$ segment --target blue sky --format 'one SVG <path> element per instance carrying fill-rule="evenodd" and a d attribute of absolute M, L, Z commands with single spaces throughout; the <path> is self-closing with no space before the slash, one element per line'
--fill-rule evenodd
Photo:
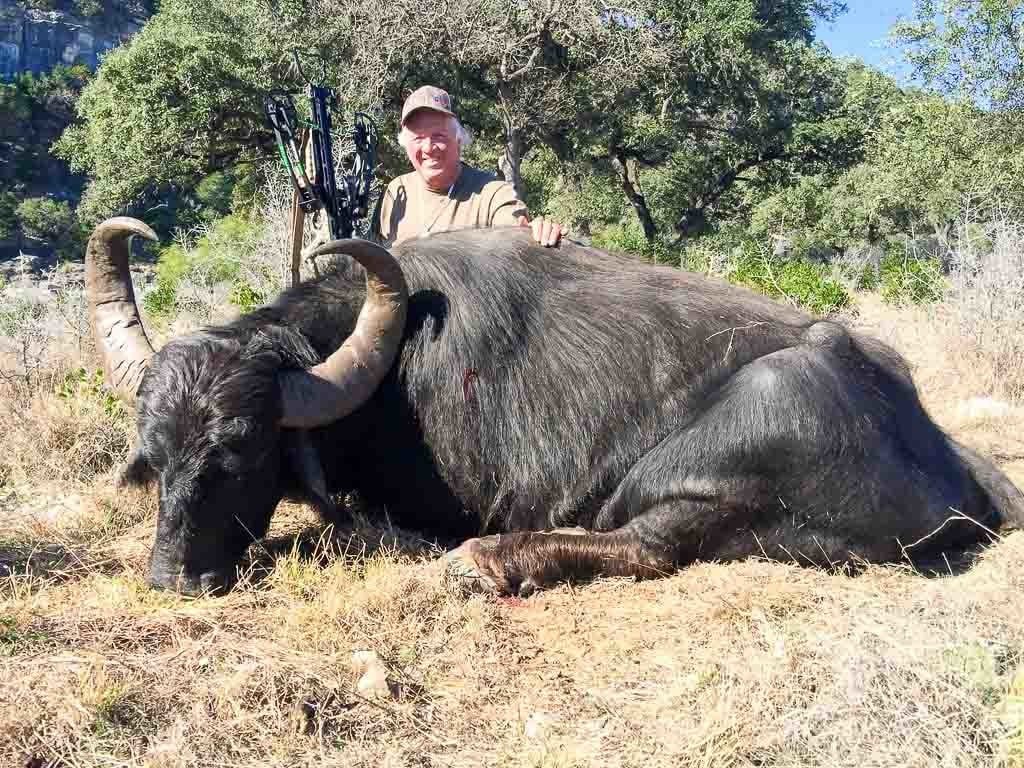
<path fill-rule="evenodd" d="M 819 24 L 817 31 L 818 39 L 825 43 L 835 56 L 855 56 L 874 66 L 895 76 L 899 75 L 898 54 L 884 45 L 884 39 L 889 29 L 900 17 L 909 18 L 913 15 L 913 0 L 847 0 L 849 11 L 831 24 Z"/>

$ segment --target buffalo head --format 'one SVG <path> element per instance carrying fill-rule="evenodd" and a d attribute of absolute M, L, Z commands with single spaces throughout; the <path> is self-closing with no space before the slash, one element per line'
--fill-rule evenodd
<path fill-rule="evenodd" d="M 134 235 L 157 239 L 152 230 L 140 221 L 123 217 L 107 220 L 95 228 L 88 244 L 86 282 L 91 325 L 108 383 L 127 401 L 136 403 L 139 436 L 120 480 L 133 485 L 155 481 L 159 489 L 159 513 L 149 576 L 151 584 L 192 594 L 225 587 L 248 544 L 266 532 L 272 512 L 285 491 L 284 473 L 300 477 L 312 496 L 326 502 L 322 475 L 304 431 L 343 418 L 368 399 L 394 361 L 405 323 L 407 288 L 400 267 L 387 250 L 362 240 L 335 241 L 318 248 L 318 254 L 348 254 L 366 270 L 366 298 L 351 335 L 323 361 L 297 330 L 273 323 L 209 329 L 172 341 L 155 353 L 140 322 L 129 273 L 129 238 Z"/>

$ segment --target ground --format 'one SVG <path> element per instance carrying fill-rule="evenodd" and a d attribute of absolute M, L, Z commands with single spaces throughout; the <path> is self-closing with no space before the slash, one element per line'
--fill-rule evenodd
<path fill-rule="evenodd" d="M 153 526 L 154 501 L 148 494 L 116 492 L 108 469 L 93 478 L 26 485 L 11 475 L 0 490 L 0 645 L 0 766 L 492 766 L 562 768 L 573 766 L 1024 766 L 1024 532 L 1006 534 L 964 575 L 927 578 L 906 566 L 872 567 L 856 578 L 764 561 L 694 565 L 668 578 L 640 583 L 617 579 L 551 589 L 526 600 L 456 597 L 442 588 L 440 552 L 412 533 L 358 523 L 349 531 L 323 531 L 305 507 L 285 504 L 240 586 L 225 598 L 188 599 L 146 589 L 143 578 Z M 955 435 L 993 456 L 1019 484 L 1024 484 L 1024 409 L 955 372 L 959 351 L 943 343 L 932 321 L 864 299 L 854 323 L 893 343 L 910 358 L 929 410 Z"/>

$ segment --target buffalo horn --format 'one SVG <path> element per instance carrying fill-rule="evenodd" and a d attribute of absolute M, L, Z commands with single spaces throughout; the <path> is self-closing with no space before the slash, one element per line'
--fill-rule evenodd
<path fill-rule="evenodd" d="M 153 354 L 153 349 L 142 325 L 136 303 L 129 270 L 129 241 L 136 234 L 156 242 L 157 237 L 151 228 L 137 219 L 126 217 L 109 218 L 96 226 L 89 240 L 86 255 L 86 288 L 91 328 L 107 382 L 123 400 L 133 402 L 144 372 Z"/>
<path fill-rule="evenodd" d="M 281 425 L 287 427 L 310 428 L 330 423 L 354 411 L 371 396 L 394 361 L 404 331 L 408 291 L 402 270 L 392 255 L 384 248 L 366 240 L 350 239 L 329 242 L 316 249 L 313 256 L 345 254 L 352 257 L 364 267 L 366 274 L 366 297 L 352 334 L 323 362 L 307 371 L 285 371 L 280 377 L 282 404 Z"/>

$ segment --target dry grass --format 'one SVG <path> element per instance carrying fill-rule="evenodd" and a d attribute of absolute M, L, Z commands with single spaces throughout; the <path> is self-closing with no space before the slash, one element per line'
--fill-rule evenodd
<path fill-rule="evenodd" d="M 963 576 L 928 579 L 902 567 L 872 568 L 854 578 L 774 563 L 700 564 L 667 579 L 639 584 L 614 580 L 552 590 L 525 601 L 461 600 L 442 591 L 436 553 L 412 534 L 360 524 L 347 532 L 322 532 L 304 507 L 284 505 L 267 540 L 255 547 L 241 585 L 225 598 L 193 600 L 148 590 L 143 583 L 156 503 L 150 494 L 114 491 L 110 471 L 125 449 L 125 419 L 84 381 L 65 399 L 52 394 L 61 376 L 0 402 L 0 429 L 7 480 L 0 476 L 0 506 L 18 504 L 18 515 L 0 523 L 0 766 L 198 766 L 498 766 L 542 768 L 585 766 L 1024 766 L 1024 531 L 1006 536 Z M 890 308 L 861 296 L 855 323 L 890 341 L 909 358 L 929 409 L 958 436 L 994 455 L 1024 485 L 1024 409 L 1009 382 L 1021 372 L 985 366 L 992 349 L 932 311 Z M 386 665 L 392 696 L 373 699 L 359 692 L 351 654 L 374 650 Z"/>
<path fill-rule="evenodd" d="M 148 525 L 143 521 L 115 536 L 78 531 L 79 538 L 93 543 L 73 561 L 29 567 L 6 581 L 0 606 L 0 764 L 15 765 L 30 755 L 58 765 L 242 766 L 299 765 L 603 766 L 756 765 L 1020 765 L 1024 757 L 1024 534 L 1012 534 L 963 577 L 930 580 L 892 567 L 849 578 L 777 564 L 699 565 L 666 580 L 641 584 L 609 581 L 578 589 L 563 587 L 527 601 L 458 600 L 443 592 L 432 559 L 388 546 L 367 557 L 351 553 L 378 544 L 369 531 L 340 537 L 311 557 L 285 551 L 226 598 L 193 601 L 146 590 L 141 581 Z M 395 698 L 366 699 L 356 691 L 350 656 L 359 649 L 375 650 L 386 662 Z M 283 522 L 301 528 L 303 512 L 293 509 Z"/>

